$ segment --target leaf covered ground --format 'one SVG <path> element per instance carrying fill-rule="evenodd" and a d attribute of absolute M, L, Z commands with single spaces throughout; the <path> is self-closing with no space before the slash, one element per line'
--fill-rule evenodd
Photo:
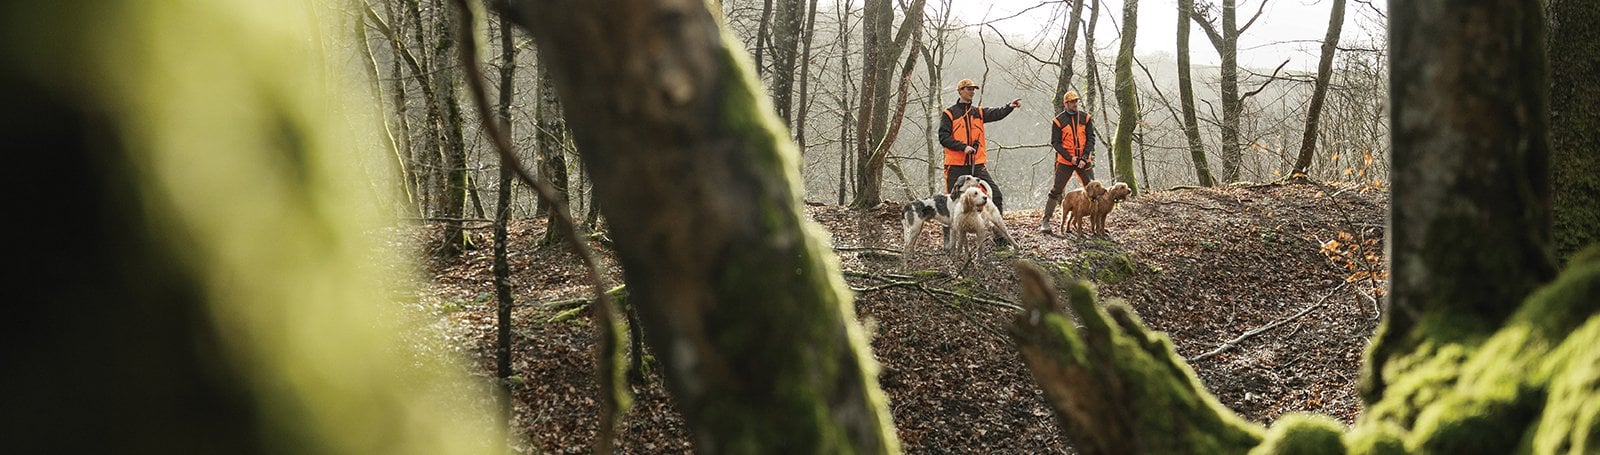
<path fill-rule="evenodd" d="M 1305 311 L 1302 316 L 1238 342 L 1236 346 L 1189 363 L 1222 404 L 1251 420 L 1267 424 L 1290 411 L 1323 412 L 1349 424 L 1361 409 L 1355 391 L 1362 352 L 1379 319 L 1369 279 L 1345 284 L 1348 277 L 1381 278 L 1381 244 L 1389 197 L 1379 189 L 1324 184 L 1293 184 L 1147 192 L 1125 203 L 1109 216 L 1109 238 L 1040 234 L 1038 209 L 1013 211 L 1004 216 L 1019 246 L 1011 251 L 986 248 L 970 261 L 941 252 L 938 229 L 925 229 L 915 255 L 902 263 L 898 205 L 889 204 L 863 211 L 834 206 L 807 206 L 806 212 L 829 231 L 850 285 L 857 289 L 857 311 L 873 336 L 872 346 L 902 445 L 910 453 L 1072 453 L 1007 334 L 1020 288 L 1009 263 L 1019 257 L 1048 265 L 1064 279 L 1091 279 L 1102 297 L 1125 300 L 1153 329 L 1168 333 L 1180 355 L 1192 360 L 1249 331 Z M 541 303 L 587 296 L 587 284 L 577 258 L 563 248 L 536 245 L 545 230 L 543 221 L 513 222 L 508 244 L 517 306 L 513 314 L 514 416 L 521 439 L 547 453 L 586 453 L 596 432 L 598 392 L 593 380 L 593 335 L 586 313 L 567 314 Z M 487 380 L 494 375 L 495 312 L 490 229 L 471 230 L 480 247 L 454 263 L 431 262 L 417 302 L 434 316 L 450 345 L 471 360 L 475 373 Z M 635 404 L 623 421 L 618 447 L 628 453 L 692 453 L 689 435 L 657 375 L 646 384 L 634 386 Z M 590 242 L 601 254 L 610 285 L 621 284 L 621 273 L 601 236 Z M 427 227 L 404 233 L 417 243 L 435 232 Z"/>

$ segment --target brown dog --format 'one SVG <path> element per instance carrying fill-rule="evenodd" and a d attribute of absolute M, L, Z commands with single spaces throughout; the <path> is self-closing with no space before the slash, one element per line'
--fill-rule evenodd
<path fill-rule="evenodd" d="M 1093 234 L 1100 236 L 1108 236 L 1104 226 L 1107 216 L 1115 207 L 1119 203 L 1125 200 L 1131 194 L 1131 190 L 1125 183 L 1119 182 L 1106 191 L 1105 195 L 1092 203 L 1088 214 Z"/>
<path fill-rule="evenodd" d="M 1108 192 L 1099 181 L 1091 180 L 1083 187 L 1064 193 L 1062 201 L 1062 228 L 1063 232 L 1067 232 L 1070 225 L 1070 232 L 1078 233 L 1078 227 L 1082 224 L 1081 219 L 1090 213 L 1097 202 Z"/>

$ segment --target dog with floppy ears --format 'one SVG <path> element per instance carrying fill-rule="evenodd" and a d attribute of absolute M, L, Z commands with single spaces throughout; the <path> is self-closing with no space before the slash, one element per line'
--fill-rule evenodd
<path fill-rule="evenodd" d="M 1095 235 L 1103 237 L 1109 237 L 1105 228 L 1106 219 L 1109 213 L 1115 208 L 1117 204 L 1126 200 L 1131 194 L 1131 189 L 1126 183 L 1118 182 L 1107 189 L 1104 196 L 1093 202 L 1087 214 L 1090 222 L 1090 231 Z"/>
<path fill-rule="evenodd" d="M 954 192 L 948 195 L 940 194 L 906 204 L 902 210 L 903 246 L 907 258 L 915 251 L 915 240 L 920 234 L 926 222 L 933 221 L 952 227 L 952 231 L 943 242 L 947 252 L 957 246 L 956 237 L 961 237 L 964 241 L 965 234 L 981 228 L 980 237 L 993 233 L 1009 244 L 1014 243 L 1007 231 L 999 210 L 990 200 L 991 188 L 988 183 L 979 178 L 971 176 L 960 176 L 954 183 Z M 968 231 L 958 230 L 958 224 Z"/>

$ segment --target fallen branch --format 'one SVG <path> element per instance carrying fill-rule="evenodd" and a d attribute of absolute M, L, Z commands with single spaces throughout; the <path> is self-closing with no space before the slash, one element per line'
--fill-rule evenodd
<path fill-rule="evenodd" d="M 845 275 L 850 277 L 874 279 L 885 282 L 885 284 L 863 288 L 851 287 L 851 290 L 859 294 L 901 287 L 913 288 L 930 294 L 941 295 L 958 299 L 1016 310 L 1022 309 L 1018 304 L 1004 300 L 964 294 L 946 289 L 927 285 L 926 283 L 936 277 L 918 280 L 913 277 L 902 275 L 878 275 L 853 271 L 844 271 Z"/>
<path fill-rule="evenodd" d="M 1325 304 L 1330 297 L 1346 286 L 1349 282 L 1345 282 L 1336 287 L 1316 303 L 1305 308 L 1291 316 L 1277 320 L 1263 326 L 1250 330 L 1231 340 L 1225 342 L 1213 350 L 1189 359 L 1190 362 L 1199 361 L 1211 357 L 1236 346 L 1242 341 L 1283 324 L 1294 320 Z"/>
<path fill-rule="evenodd" d="M 884 253 L 897 256 L 902 254 L 902 250 L 895 249 L 859 246 L 857 247 L 834 247 L 833 250 L 837 252 L 873 251 Z"/>

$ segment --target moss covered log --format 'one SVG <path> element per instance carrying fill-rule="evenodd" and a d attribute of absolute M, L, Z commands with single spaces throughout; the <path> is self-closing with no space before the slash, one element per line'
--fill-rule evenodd
<path fill-rule="evenodd" d="M 817 227 L 802 215 L 796 151 L 774 113 L 743 51 L 728 38 L 700 0 L 622 1 L 512 1 L 509 16 L 534 35 L 554 79 L 585 166 L 590 171 L 627 283 L 630 303 L 639 309 L 651 350 L 660 359 L 670 392 L 692 431 L 697 449 L 709 453 L 884 453 L 898 450 L 876 371 L 835 258 Z"/>
<path fill-rule="evenodd" d="M 340 73 L 352 56 L 329 56 L 312 37 L 341 36 L 349 26 L 315 21 L 342 17 L 335 11 L 314 9 L 319 2 L 219 2 L 181 0 L 161 2 L 105 1 L 10 2 L 0 9 L 0 135 L 14 154 L 42 160 L 43 167 L 8 166 L 3 180 L 23 204 L 12 209 L 33 221 L 14 224 L 25 232 L 8 259 L 18 264 L 6 323 L 4 442 L 5 450 L 20 453 L 496 453 L 505 447 L 488 412 L 469 401 L 489 390 L 469 388 L 464 369 L 401 338 L 400 291 L 372 271 L 407 262 L 384 254 L 373 233 L 379 219 L 358 152 L 375 162 L 387 162 L 375 117 L 353 107 L 367 107 L 359 73 Z"/>
<path fill-rule="evenodd" d="M 1018 261 L 1017 270 L 1022 279 L 1025 310 L 1019 314 L 1013 332 L 1024 359 L 1055 410 L 1066 437 L 1075 442 L 1078 449 L 1087 454 L 1175 453 L 1242 453 L 1261 443 L 1263 429 L 1238 417 L 1208 394 L 1191 370 L 1176 355 L 1167 337 L 1148 331 L 1131 311 L 1120 304 L 1099 307 L 1090 286 L 1082 282 L 1069 283 L 1066 303 L 1084 328 L 1076 329 L 1072 317 L 1059 311 L 1053 280 L 1035 265 Z"/>

